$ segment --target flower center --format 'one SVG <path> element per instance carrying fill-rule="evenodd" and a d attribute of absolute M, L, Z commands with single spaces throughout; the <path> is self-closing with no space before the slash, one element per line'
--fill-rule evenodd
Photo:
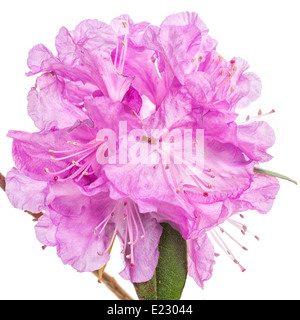
<path fill-rule="evenodd" d="M 89 176 L 94 174 L 95 172 L 92 167 L 95 162 L 96 158 L 96 152 L 100 146 L 104 145 L 105 141 L 99 141 L 95 140 L 91 142 L 86 144 L 82 144 L 75 142 L 67 141 L 67 144 L 77 147 L 79 149 L 74 152 L 74 148 L 65 150 L 54 150 L 50 149 L 49 152 L 51 154 L 50 158 L 53 162 L 57 161 L 67 163 L 65 168 L 61 170 L 56 172 L 52 172 L 47 168 L 44 169 L 46 173 L 53 175 L 53 181 L 65 181 L 77 178 L 77 183 L 85 176 Z"/>
<path fill-rule="evenodd" d="M 156 151 L 160 157 L 160 162 L 163 167 L 163 173 L 166 180 L 178 195 L 182 193 L 185 195 L 191 191 L 191 186 L 197 188 L 204 197 L 208 197 L 210 192 L 213 187 L 213 180 L 217 177 L 210 168 L 202 169 L 202 164 L 194 163 L 189 155 L 186 160 L 183 150 L 181 142 L 178 146 L 177 144 L 172 136 L 168 143 L 163 142 L 162 138 L 156 139 L 151 138 L 148 143 L 158 142 Z M 157 164 L 152 168 L 157 169 Z M 196 140 L 195 146 L 198 142 Z"/>

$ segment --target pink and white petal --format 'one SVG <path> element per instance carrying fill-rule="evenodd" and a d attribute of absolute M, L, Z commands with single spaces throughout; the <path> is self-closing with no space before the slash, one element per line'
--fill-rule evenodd
<path fill-rule="evenodd" d="M 27 60 L 27 64 L 29 68 L 31 71 L 27 74 L 28 76 L 36 74 L 41 72 L 47 70 L 50 65 L 54 65 L 59 62 L 58 61 L 53 55 L 53 53 L 43 45 L 39 44 L 34 47 L 30 50 L 29 55 Z"/>
<path fill-rule="evenodd" d="M 233 199 L 238 197 L 246 190 L 250 187 L 252 181 L 254 164 L 248 161 L 240 149 L 229 143 L 225 144 L 220 143 L 216 140 L 207 138 L 205 141 L 204 154 L 204 169 L 202 174 L 197 177 L 203 182 L 199 193 L 199 184 L 197 188 L 188 188 L 185 193 L 189 200 L 195 203 L 214 203 L 229 198 Z"/>
<path fill-rule="evenodd" d="M 61 218 L 58 214 L 52 211 L 51 215 L 46 209 L 46 213 L 45 213 L 39 218 L 37 223 L 35 227 L 36 236 L 39 241 L 43 244 L 47 246 L 53 247 L 57 245 L 56 237 L 57 227 L 58 224 L 57 219 Z M 54 219 L 50 216 L 54 214 L 55 214 L 56 218 Z"/>
<path fill-rule="evenodd" d="M 37 128 L 41 130 L 48 130 L 52 128 L 63 128 L 72 126 L 76 120 L 83 120 L 87 117 L 82 110 L 67 100 L 63 98 L 64 91 L 65 89 L 64 82 L 60 81 L 54 73 L 45 73 L 37 79 L 36 86 L 28 93 L 28 111 L 29 115 L 33 120 Z"/>
<path fill-rule="evenodd" d="M 168 26 L 172 25 L 179 26 L 193 25 L 197 26 L 202 33 L 207 33 L 208 29 L 204 22 L 200 19 L 197 13 L 193 12 L 182 12 L 177 14 L 173 14 L 169 16 L 162 22 L 161 26 Z"/>
<path fill-rule="evenodd" d="M 115 203 L 107 197 L 107 193 L 103 193 L 92 199 L 90 204 L 78 215 L 66 216 L 62 216 L 56 232 L 57 248 L 58 255 L 64 264 L 69 264 L 79 272 L 90 272 L 101 269 L 109 260 L 110 256 L 107 249 L 111 240 L 115 224 L 109 223 L 99 235 L 94 229 L 106 218 L 108 214 L 112 212 Z"/>
<path fill-rule="evenodd" d="M 139 283 L 149 281 L 153 276 L 158 262 L 159 256 L 159 251 L 158 247 L 160 239 L 162 232 L 162 228 L 155 218 L 149 214 L 141 214 L 141 218 L 145 231 L 145 239 L 139 239 L 137 243 L 134 246 L 133 252 L 134 256 L 134 266 L 130 266 L 131 260 L 126 258 L 126 265 L 124 270 L 120 274 L 125 280 L 129 280 L 134 283 Z M 119 230 L 121 241 L 124 241 L 123 234 L 124 236 L 124 230 Z M 129 249 L 127 244 L 127 251 L 125 251 L 125 256 L 129 253 Z M 138 231 L 142 234 L 141 230 Z"/>
<path fill-rule="evenodd" d="M 56 183 L 52 183 L 46 200 L 48 206 L 49 206 L 58 213 L 63 216 L 78 216 L 85 210 L 89 207 L 91 202 L 90 197 L 83 195 L 79 186 L 72 180 L 61 182 Z"/>
<path fill-rule="evenodd" d="M 14 207 L 22 210 L 26 210 L 35 213 L 39 213 L 45 209 L 45 200 L 48 190 L 48 183 L 44 181 L 40 181 L 34 180 L 27 176 L 16 168 L 13 168 L 6 176 L 6 193 L 11 203 Z"/>
<path fill-rule="evenodd" d="M 267 214 L 271 209 L 273 205 L 275 199 L 279 191 L 280 187 L 279 183 L 277 178 L 272 177 L 260 174 L 255 174 L 253 181 L 250 188 L 243 193 L 239 199 L 233 200 L 231 202 L 234 206 L 230 209 L 235 213 L 248 210 L 248 209 L 257 211 L 262 214 Z"/>
<path fill-rule="evenodd" d="M 213 267 L 215 263 L 214 254 L 214 248 L 207 235 L 205 233 L 203 236 L 196 239 L 189 240 L 187 241 L 188 257 L 188 273 L 203 290 L 204 288 L 204 282 L 208 280 L 212 277 Z"/>
<path fill-rule="evenodd" d="M 262 162 L 266 162 L 272 159 L 272 156 L 267 153 L 267 150 L 274 145 L 276 139 L 274 131 L 267 122 L 263 121 L 257 121 L 245 125 L 241 125 L 237 127 L 237 137 L 238 141 L 237 145 L 251 160 Z"/>

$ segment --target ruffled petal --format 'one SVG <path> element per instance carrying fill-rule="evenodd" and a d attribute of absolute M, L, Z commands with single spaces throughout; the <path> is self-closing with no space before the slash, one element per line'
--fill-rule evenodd
<path fill-rule="evenodd" d="M 213 203 L 230 198 L 232 199 L 237 198 L 246 190 L 250 187 L 252 181 L 254 164 L 248 161 L 240 150 L 236 147 L 230 144 L 224 144 L 212 139 L 206 139 L 205 142 L 204 152 L 205 152 L 203 174 L 197 177 L 202 181 L 197 184 L 192 183 L 190 188 L 187 189 L 185 194 L 191 202 L 205 203 Z M 197 188 L 192 187 L 192 185 L 197 186 Z"/>
<path fill-rule="evenodd" d="M 204 288 L 204 282 L 208 280 L 212 277 L 213 267 L 215 263 L 214 254 L 214 248 L 207 235 L 205 233 L 203 236 L 196 239 L 190 240 L 187 241 L 188 257 L 188 273 L 203 290 Z"/>
<path fill-rule="evenodd" d="M 45 209 L 45 200 L 48 190 L 48 186 L 47 182 L 34 180 L 27 176 L 22 172 L 14 168 L 9 172 L 7 173 L 6 180 L 6 193 L 12 205 L 17 208 L 22 210 L 26 210 L 35 213 L 39 213 Z"/>
<path fill-rule="evenodd" d="M 241 150 L 251 159 L 261 162 L 265 162 L 271 160 L 272 156 L 267 153 L 267 150 L 274 145 L 275 141 L 275 134 L 273 129 L 267 123 L 263 121 L 255 122 L 245 125 L 241 125 L 237 127 L 237 133 L 238 145 Z"/>
<path fill-rule="evenodd" d="M 33 120 L 37 128 L 41 130 L 48 130 L 52 128 L 63 128 L 72 126 L 76 120 L 84 120 L 86 117 L 83 111 L 63 97 L 64 87 L 64 83 L 57 78 L 53 73 L 46 73 L 37 79 L 36 86 L 28 93 L 28 111 L 29 115 Z"/>
<path fill-rule="evenodd" d="M 93 197 L 89 197 L 81 194 L 76 187 L 74 183 L 72 188 L 72 182 L 60 184 L 59 189 L 71 188 L 71 193 L 65 194 L 64 190 L 57 191 L 51 203 L 49 198 L 49 205 L 60 217 L 58 221 L 57 230 L 55 235 L 57 246 L 57 251 L 58 255 L 62 260 L 64 264 L 69 264 L 79 272 L 91 272 L 102 268 L 108 261 L 110 256 L 107 249 L 112 237 L 114 226 L 114 222 L 109 222 L 101 232 L 96 232 L 97 227 L 113 210 L 115 203 L 109 198 L 107 193 L 99 193 Z M 63 188 L 62 184 L 68 184 Z"/>
<path fill-rule="evenodd" d="M 255 174 L 252 182 L 249 188 L 237 198 L 233 199 L 225 199 L 225 200 L 208 204 L 194 203 L 197 210 L 198 217 L 192 228 L 195 231 L 191 233 L 190 237 L 197 237 L 207 231 L 223 223 L 234 214 L 241 213 L 249 210 L 253 210 L 266 215 L 271 209 L 280 187 L 277 179 L 275 178 L 258 174 Z"/>
<path fill-rule="evenodd" d="M 57 245 L 56 235 L 58 222 L 57 219 L 60 219 L 60 216 L 56 213 L 51 210 L 47 210 L 38 220 L 38 222 L 35 227 L 36 236 L 39 241 L 43 244 L 47 246 L 54 247 Z"/>
<path fill-rule="evenodd" d="M 81 193 L 80 189 L 73 181 L 69 180 L 61 183 L 53 183 L 51 186 L 46 200 L 48 205 L 62 216 L 78 216 L 90 205 L 91 201 L 89 197 L 85 196 Z"/>
<path fill-rule="evenodd" d="M 271 209 L 273 205 L 275 199 L 279 191 L 280 187 L 279 183 L 277 178 L 272 177 L 259 174 L 255 174 L 251 187 L 242 194 L 239 199 L 231 200 L 229 206 L 226 202 L 227 208 L 228 206 L 231 213 L 236 213 L 248 210 L 253 210 L 257 211 L 262 214 L 267 214 Z"/>

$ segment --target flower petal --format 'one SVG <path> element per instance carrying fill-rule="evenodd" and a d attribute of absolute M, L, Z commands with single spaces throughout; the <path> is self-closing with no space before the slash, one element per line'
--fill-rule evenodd
<path fill-rule="evenodd" d="M 204 282 L 210 279 L 212 276 L 213 267 L 215 263 L 214 254 L 214 248 L 207 235 L 205 233 L 203 236 L 196 239 L 190 240 L 187 241 L 188 255 L 188 273 L 203 290 L 204 287 Z"/>
<path fill-rule="evenodd" d="M 48 186 L 47 182 L 34 180 L 27 176 L 23 173 L 15 168 L 14 168 L 9 172 L 7 173 L 6 180 L 6 193 L 12 205 L 17 208 L 22 210 L 26 210 L 34 213 L 38 213 L 45 209 L 45 200 L 48 190 Z"/>
<path fill-rule="evenodd" d="M 50 73 L 46 73 L 37 79 L 36 87 L 31 90 L 28 95 L 28 112 L 37 127 L 41 130 L 48 130 L 52 128 L 63 128 L 72 126 L 76 120 L 84 120 L 86 117 L 83 111 L 82 111 L 73 104 L 63 97 L 64 87 L 64 83 L 57 78 L 55 74 Z"/>
<path fill-rule="evenodd" d="M 264 121 L 257 121 L 245 125 L 241 125 L 237 127 L 237 133 L 238 145 L 241 150 L 251 159 L 256 161 L 265 162 L 271 160 L 272 156 L 267 153 L 267 149 L 274 145 L 275 141 L 275 134 L 273 129 Z"/>
<path fill-rule="evenodd" d="M 50 210 L 47 210 L 38 220 L 38 222 L 35 227 L 36 235 L 37 239 L 44 245 L 53 247 L 57 245 L 56 237 L 57 227 L 57 223 L 54 218 L 50 216 L 52 215 L 56 215 L 56 220 L 60 218 L 60 216 L 54 212 Z"/>
<path fill-rule="evenodd" d="M 114 202 L 109 198 L 107 193 L 101 193 L 96 196 L 91 198 L 83 196 L 76 202 L 86 205 L 81 207 L 81 212 L 76 215 L 69 212 L 70 202 L 74 201 L 74 197 L 65 198 L 65 207 L 61 202 L 60 211 L 61 219 L 57 228 L 56 236 L 57 244 L 57 251 L 58 255 L 62 260 L 64 264 L 69 264 L 79 272 L 90 272 L 101 269 L 108 261 L 110 257 L 107 248 L 111 240 L 114 228 L 114 223 L 108 223 L 103 231 L 99 235 L 95 231 L 96 226 L 111 213 L 114 207 Z"/>
<path fill-rule="evenodd" d="M 162 232 L 162 228 L 153 216 L 149 214 L 142 214 L 141 218 L 145 231 L 145 238 L 138 240 L 134 247 L 134 259 L 135 263 L 133 267 L 130 266 L 130 261 L 127 260 L 125 269 L 119 274 L 125 279 L 129 280 L 134 283 L 137 283 L 149 281 L 153 276 L 158 262 L 159 254 L 158 246 Z M 124 232 L 120 232 L 119 236 L 122 242 L 124 241 L 123 236 Z M 126 251 L 125 255 L 129 253 Z"/>

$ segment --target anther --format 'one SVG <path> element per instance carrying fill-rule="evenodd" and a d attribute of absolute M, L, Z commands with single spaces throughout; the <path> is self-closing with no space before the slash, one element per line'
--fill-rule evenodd
<path fill-rule="evenodd" d="M 50 172 L 48 168 L 46 168 L 43 170 L 47 173 L 51 173 Z"/>

